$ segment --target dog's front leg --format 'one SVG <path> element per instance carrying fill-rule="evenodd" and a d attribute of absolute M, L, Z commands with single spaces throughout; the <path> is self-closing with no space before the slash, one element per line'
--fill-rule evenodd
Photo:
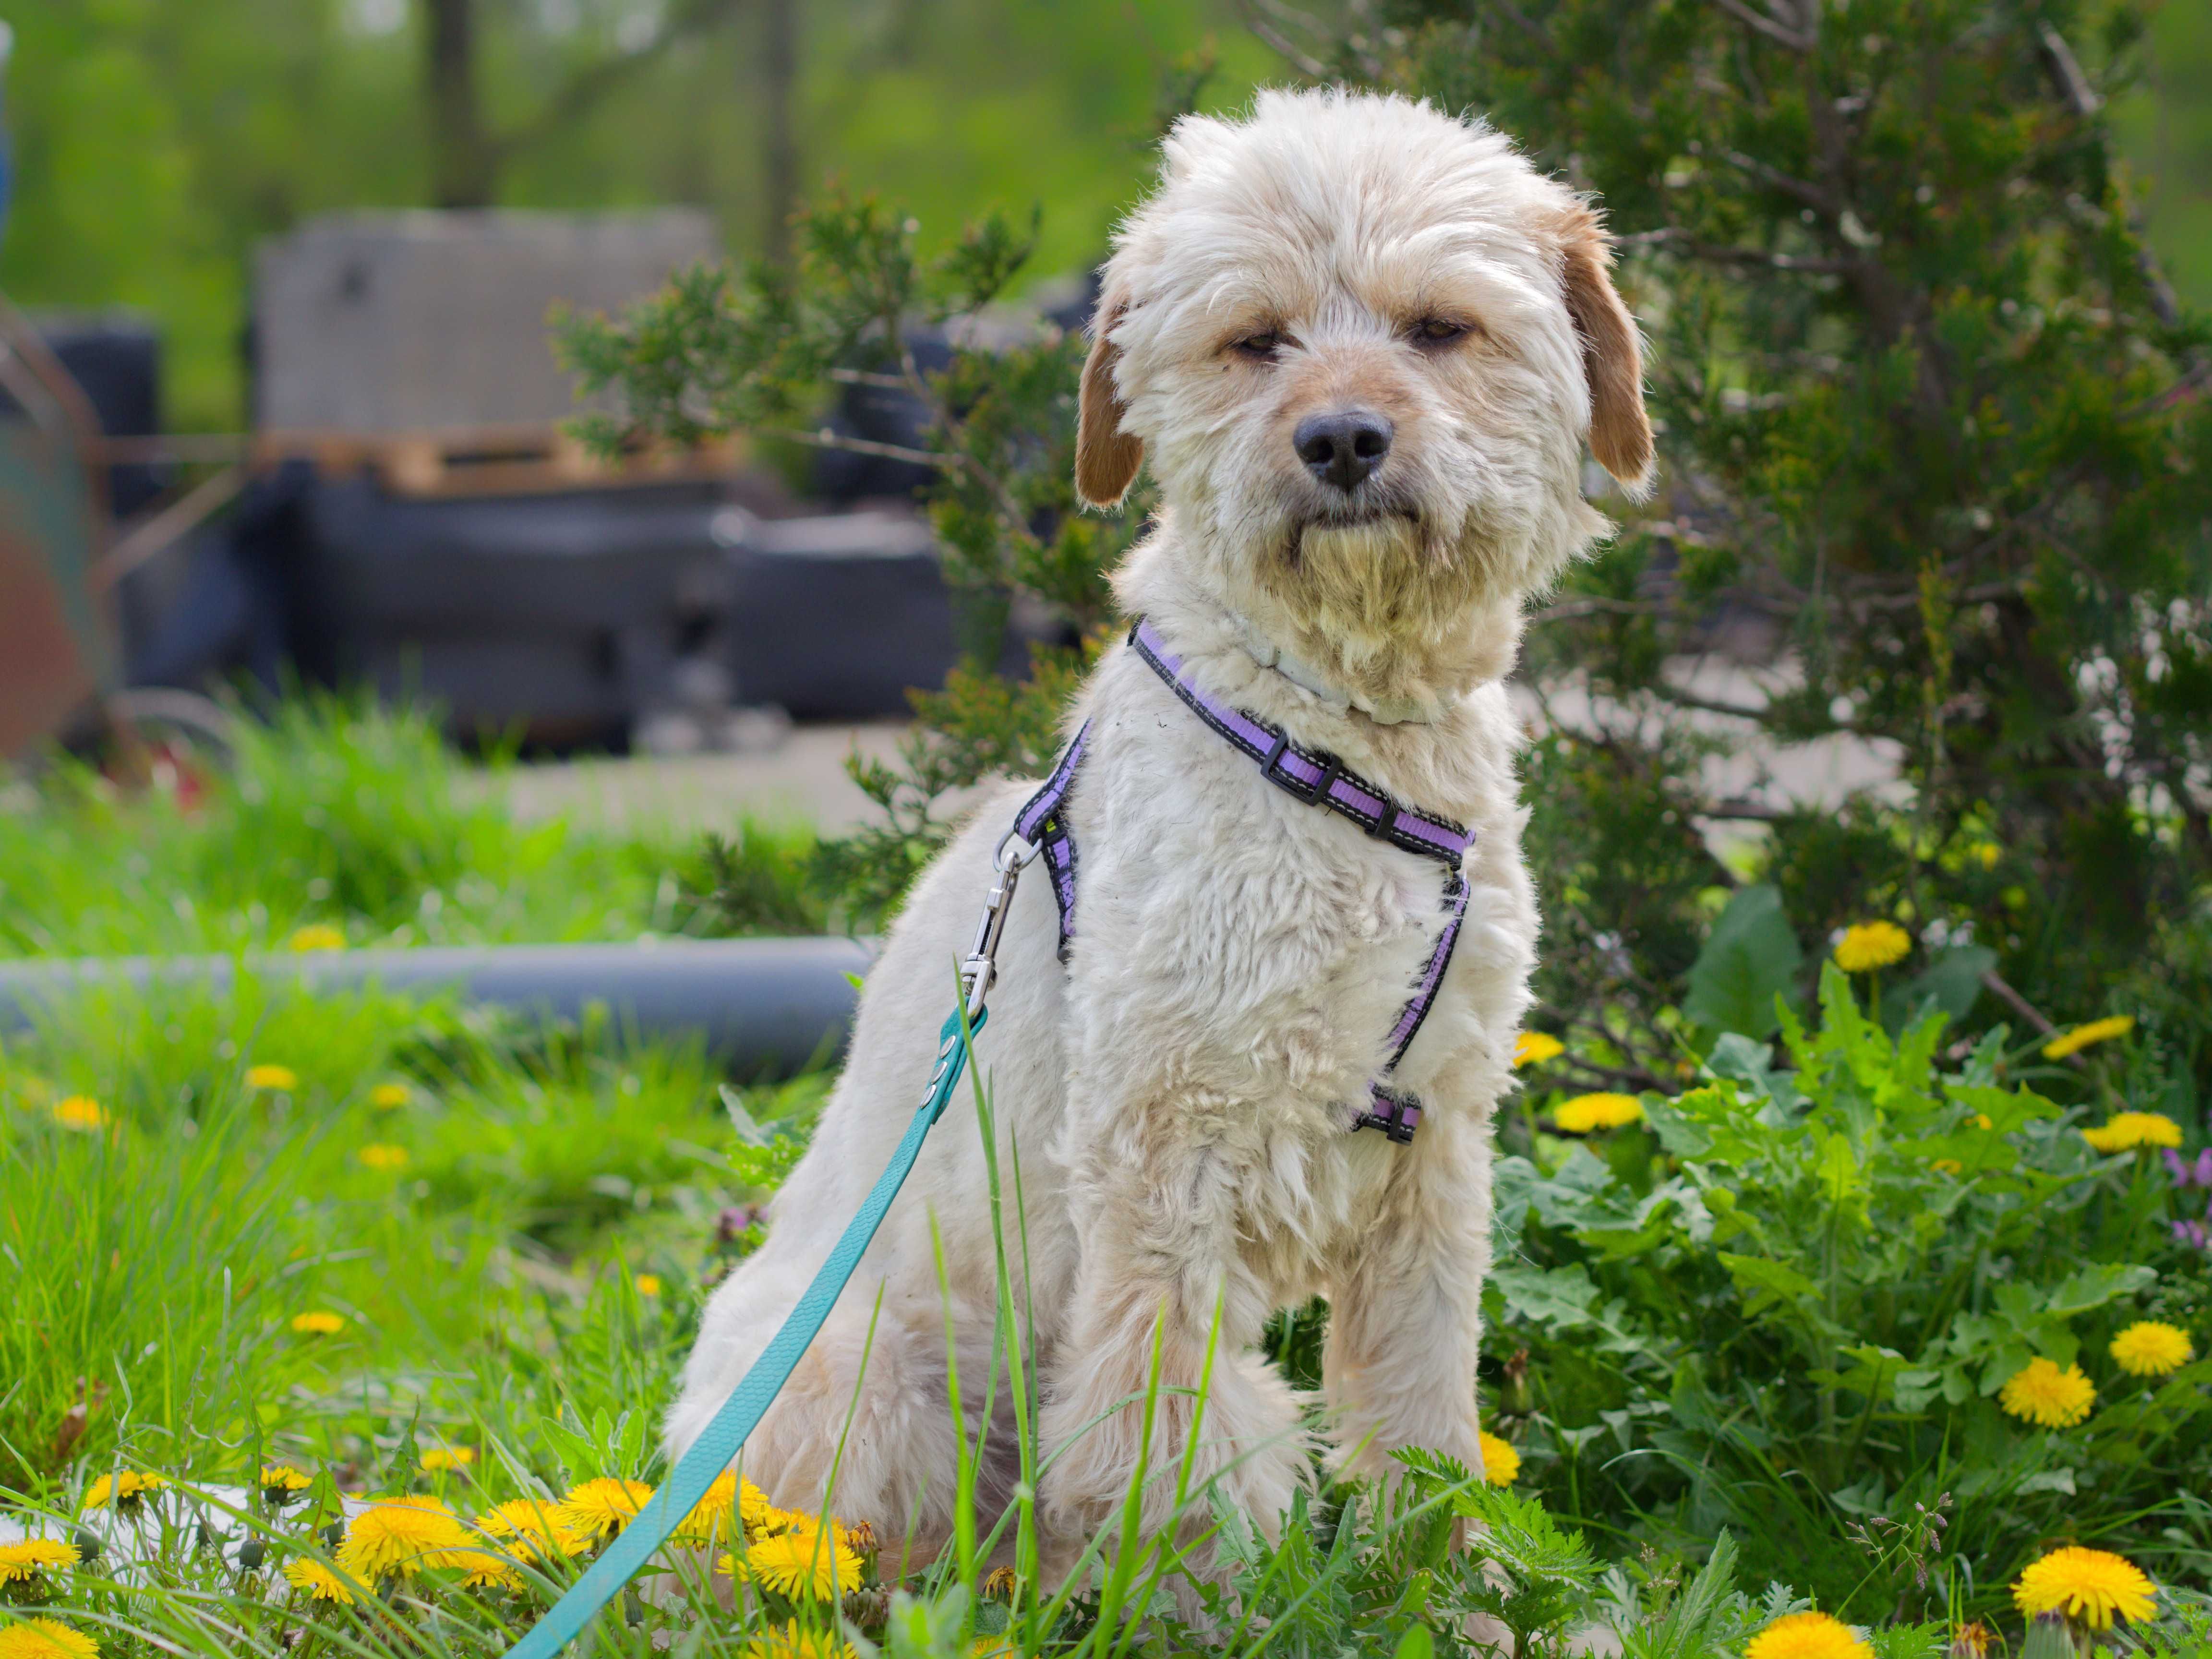
<path fill-rule="evenodd" d="M 1330 1321 L 1323 1355 L 1324 1386 L 1341 1476 L 1389 1480 L 1399 1469 L 1389 1454 L 1402 1447 L 1426 1447 L 1480 1471 L 1475 1382 L 1481 1323 L 1480 1294 L 1490 1259 L 1491 1170 L 1487 1123 L 1469 1115 L 1431 1113 L 1413 1144 L 1400 1151 L 1377 1223 L 1331 1268 Z"/>
<path fill-rule="evenodd" d="M 1186 1535 L 1210 1525 L 1209 1484 L 1270 1535 L 1310 1468 L 1296 1395 L 1254 1348 L 1265 1322 L 1267 1300 L 1237 1252 L 1237 1171 L 1180 1132 L 1191 1117 L 1163 1102 L 1150 1123 L 1081 1154 L 1075 1216 L 1079 1256 L 1066 1321 L 1047 1387 L 1042 1426 L 1048 1460 L 1040 1493 L 1056 1573 L 1069 1572 L 1086 1542 L 1117 1526 L 1133 1480 L 1141 1480 L 1140 1531 L 1149 1537 L 1171 1524 Z M 1188 1499 L 1182 1516 L 1175 1514 L 1179 1484 Z"/>

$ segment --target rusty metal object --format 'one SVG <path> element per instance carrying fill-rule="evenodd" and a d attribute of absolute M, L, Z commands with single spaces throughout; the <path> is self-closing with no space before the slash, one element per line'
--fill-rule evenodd
<path fill-rule="evenodd" d="M 22 413 L 0 421 L 0 756 L 15 755 L 57 730 L 88 700 L 117 687 L 120 670 L 112 615 L 94 587 L 91 574 L 108 535 L 104 471 L 90 461 L 100 440 L 97 420 L 82 392 L 14 307 L 0 297 L 0 386 Z"/>

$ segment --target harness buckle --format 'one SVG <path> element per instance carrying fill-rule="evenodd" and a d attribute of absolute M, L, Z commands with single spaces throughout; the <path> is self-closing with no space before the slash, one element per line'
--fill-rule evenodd
<path fill-rule="evenodd" d="M 1418 1096 L 1395 1091 L 1378 1085 L 1370 1089 L 1371 1101 L 1388 1109 L 1382 1113 L 1370 1111 L 1360 1113 L 1354 1122 L 1354 1132 L 1366 1128 L 1378 1129 L 1392 1142 L 1401 1145 L 1411 1144 L 1422 1111 Z"/>
<path fill-rule="evenodd" d="M 1261 763 L 1261 776 L 1309 806 L 1321 804 L 1343 771 L 1341 759 L 1327 750 L 1316 750 L 1312 758 L 1321 763 L 1321 772 L 1310 786 L 1301 783 L 1287 771 L 1279 769 L 1278 763 L 1289 747 L 1288 732 L 1279 731 L 1269 750 Z"/>

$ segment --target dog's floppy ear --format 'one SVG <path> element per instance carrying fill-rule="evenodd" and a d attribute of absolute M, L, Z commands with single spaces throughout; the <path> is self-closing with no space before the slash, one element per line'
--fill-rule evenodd
<path fill-rule="evenodd" d="M 1611 243 L 1593 213 L 1577 206 L 1562 223 L 1564 294 L 1566 307 L 1580 337 L 1592 410 L 1589 441 L 1591 453 L 1612 476 L 1632 491 L 1641 490 L 1649 480 L 1654 453 L 1653 435 L 1644 403 L 1640 345 L 1638 327 L 1610 279 Z"/>
<path fill-rule="evenodd" d="M 1125 429 L 1121 422 L 1127 411 L 1115 387 L 1114 371 L 1119 355 L 1109 337 L 1126 310 L 1126 298 L 1117 295 L 1102 299 L 1091 323 L 1091 343 L 1080 381 L 1075 472 L 1078 493 L 1085 504 L 1102 508 L 1115 507 L 1122 500 L 1134 479 L 1142 459 L 1142 442 Z"/>

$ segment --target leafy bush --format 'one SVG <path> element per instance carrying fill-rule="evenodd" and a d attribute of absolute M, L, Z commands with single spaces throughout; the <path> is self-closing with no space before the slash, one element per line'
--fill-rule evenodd
<path fill-rule="evenodd" d="M 1859 1619 L 1934 1617 L 1960 1591 L 1978 1608 L 2052 1537 L 2093 1542 L 2197 1577 L 2212 1565 L 2211 1445 L 2212 1358 L 2149 1378 L 2127 1376 L 2106 1352 L 2118 1328 L 2148 1315 L 2202 1338 L 2212 1316 L 2207 1255 L 2175 1234 L 2185 1197 L 2149 1150 L 2098 1155 L 2080 1132 L 2084 1118 L 2030 1088 L 2035 1045 L 2008 1048 L 2002 1027 L 1944 1065 L 1945 1018 L 1933 1009 L 1893 1036 L 1856 1000 L 1840 969 L 1823 969 L 1817 1029 L 1783 1011 L 1784 1070 L 1763 1042 L 1723 1036 L 1687 1093 L 1642 1102 L 1642 1125 L 1604 1140 L 1567 1141 L 1535 1128 L 1527 1154 L 1501 1161 L 1492 1352 L 1506 1351 L 1493 1396 L 1550 1449 L 1537 1474 L 1547 1494 L 1587 1524 L 1692 1556 L 1723 1526 L 1736 1532 L 1751 1572 L 1796 1583 Z M 2087 1421 L 2045 1429 L 2007 1411 L 1998 1391 L 2037 1359 L 2081 1369 L 2097 1393 Z"/>
<path fill-rule="evenodd" d="M 2167 996 L 2203 1007 L 2202 963 L 2151 947 L 2172 930 L 2203 930 L 2203 886 L 2212 875 L 2212 611 L 2207 611 L 2207 323 L 2179 312 L 2142 238 L 2103 112 L 2139 70 L 2146 7 L 2129 0 L 1385 0 L 1305 19 L 1304 61 L 1485 115 L 1601 204 L 1622 247 L 1626 283 L 1653 338 L 1650 398 L 1662 434 L 1661 495 L 1537 617 L 1524 674 L 1591 694 L 1575 741 L 1539 744 L 1528 769 L 1547 919 L 1543 995 L 1559 1011 L 1601 1011 L 1662 1076 L 1664 1018 L 1694 952 L 1702 890 L 1730 880 L 1699 845 L 1698 820 L 1770 819 L 1765 866 L 1800 921 L 1820 934 L 1872 914 L 1992 951 L 2000 975 L 2058 1021 Z M 1712 740 L 1770 756 L 1778 745 L 1844 738 L 1893 757 L 1903 790 L 1809 811 L 1729 799 L 1699 765 Z M 1717 694 L 1697 670 L 1744 665 L 1765 689 Z"/>

